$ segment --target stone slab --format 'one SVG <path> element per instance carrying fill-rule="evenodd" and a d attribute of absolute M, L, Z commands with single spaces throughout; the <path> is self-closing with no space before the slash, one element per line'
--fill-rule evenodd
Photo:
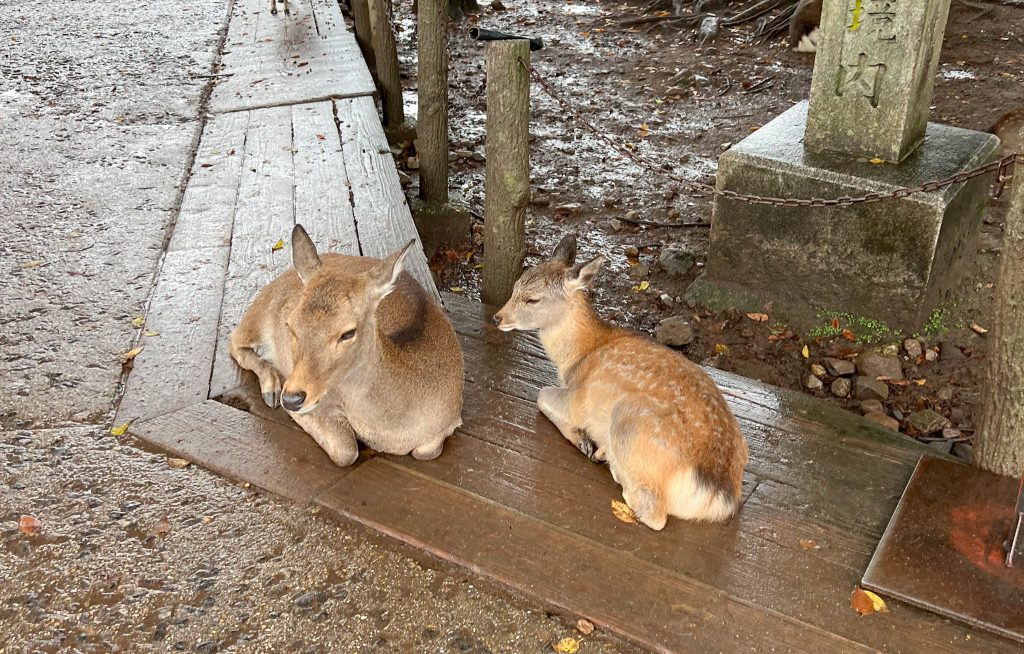
<path fill-rule="evenodd" d="M 900 162 L 918 147 L 925 137 L 930 103 L 950 0 L 837 0 L 823 4 L 820 46 L 815 61 L 806 134 L 807 148 L 819 152 L 830 151 Z"/>
<path fill-rule="evenodd" d="M 743 299 L 753 303 L 776 299 L 776 309 L 791 308 L 789 319 L 798 325 L 813 320 L 816 309 L 837 309 L 880 320 L 895 328 L 912 330 L 924 322 L 935 307 L 950 297 L 958 279 L 962 257 L 970 251 L 983 216 L 991 176 L 982 176 L 965 183 L 901 199 L 843 207 L 809 208 L 754 205 L 720 197 L 716 200 L 706 278 L 690 296 L 705 304 Z M 854 157 L 808 152 L 803 143 L 808 104 L 802 101 L 722 155 L 719 164 L 717 188 L 756 195 L 795 198 L 858 196 L 942 179 L 992 160 L 998 152 L 998 139 L 991 135 L 930 123 L 924 144 L 900 165 L 874 164 Z"/>

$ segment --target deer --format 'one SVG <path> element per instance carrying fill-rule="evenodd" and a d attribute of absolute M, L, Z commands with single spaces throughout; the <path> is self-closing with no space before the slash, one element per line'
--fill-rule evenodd
<path fill-rule="evenodd" d="M 790 19 L 789 30 L 789 46 L 795 53 L 816 53 L 820 37 L 820 24 L 822 9 L 822 0 L 800 0 L 794 10 Z"/>
<path fill-rule="evenodd" d="M 278 12 L 277 7 L 277 0 L 271 0 L 271 6 L 270 10 L 272 15 L 277 15 Z M 289 0 L 283 0 L 284 12 L 286 15 L 290 15 Z"/>
<path fill-rule="evenodd" d="M 455 331 L 439 304 L 404 269 L 416 239 L 384 259 L 328 253 L 321 256 L 303 226 L 295 224 L 291 236 L 292 266 L 259 292 L 230 337 L 230 354 L 242 369 L 251 371 L 258 378 L 263 401 L 273 410 L 280 405 L 303 430 L 309 434 L 337 466 L 351 466 L 359 456 L 358 441 L 379 452 L 430 460 L 440 455 L 445 441 L 461 424 L 464 377 L 463 355 Z"/>
<path fill-rule="evenodd" d="M 655 530 L 664 529 L 669 515 L 688 520 L 715 522 L 728 520 L 740 505 L 742 475 L 748 459 L 748 446 L 723 395 L 705 370 L 679 353 L 627 329 L 607 323 L 599 317 L 586 296 L 606 258 L 600 256 L 576 265 L 577 239 L 571 233 L 561 240 L 550 258 L 524 272 L 514 285 L 510 299 L 492 318 L 499 331 L 537 331 L 544 351 L 557 368 L 559 385 L 541 388 L 536 405 L 570 443 L 595 462 L 608 463 L 613 480 L 622 487 L 622 498 L 640 522 Z"/>

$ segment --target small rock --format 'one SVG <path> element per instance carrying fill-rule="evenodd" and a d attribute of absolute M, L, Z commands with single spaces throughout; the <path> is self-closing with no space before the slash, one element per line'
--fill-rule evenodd
<path fill-rule="evenodd" d="M 861 402 L 860 409 L 861 413 L 864 414 L 875 412 L 885 412 L 885 408 L 881 401 L 874 399 L 869 399 Z"/>
<path fill-rule="evenodd" d="M 824 385 L 822 381 L 817 377 L 812 374 L 807 376 L 804 384 L 807 389 L 814 391 L 822 389 Z"/>
<path fill-rule="evenodd" d="M 663 293 L 658 297 L 662 304 L 669 306 L 673 303 L 673 298 L 667 294 Z"/>
<path fill-rule="evenodd" d="M 462 159 L 467 159 L 472 157 L 473 152 L 468 150 L 456 150 L 454 154 L 457 158 Z"/>
<path fill-rule="evenodd" d="M 531 195 L 530 203 L 535 206 L 544 207 L 550 206 L 551 202 L 550 197 L 545 194 L 540 193 L 536 193 Z"/>
<path fill-rule="evenodd" d="M 689 273 L 696 264 L 696 260 L 693 254 L 677 248 L 665 248 L 660 254 L 658 260 L 660 267 L 669 275 L 675 277 L 682 277 Z"/>
<path fill-rule="evenodd" d="M 973 446 L 966 442 L 956 442 L 952 448 L 952 454 L 967 461 L 973 461 Z"/>
<path fill-rule="evenodd" d="M 922 351 L 921 343 L 916 339 L 910 338 L 904 340 L 903 347 L 908 356 L 912 361 L 916 361 L 921 355 Z"/>
<path fill-rule="evenodd" d="M 954 391 L 952 387 L 947 385 L 942 387 L 937 391 L 936 396 L 938 400 L 946 402 L 950 401 L 953 397 Z"/>
<path fill-rule="evenodd" d="M 638 263 L 637 265 L 629 267 L 628 274 L 630 278 L 638 280 L 646 279 L 649 275 L 649 268 L 648 264 L 642 263 Z"/>
<path fill-rule="evenodd" d="M 171 457 L 167 457 L 166 461 L 169 467 L 179 469 L 185 468 L 192 464 L 190 461 L 180 458 Z"/>
<path fill-rule="evenodd" d="M 627 212 L 625 216 L 626 220 L 637 220 L 641 218 L 639 210 L 632 210 Z"/>
<path fill-rule="evenodd" d="M 903 379 L 903 374 L 899 358 L 894 355 L 868 350 L 860 354 L 857 358 L 856 365 L 859 375 L 871 377 L 873 379 L 880 377 L 891 379 Z"/>
<path fill-rule="evenodd" d="M 953 444 L 947 441 L 938 440 L 940 441 L 933 441 L 926 444 L 928 448 L 940 454 L 950 454 L 952 449 Z"/>
<path fill-rule="evenodd" d="M 854 362 L 843 359 L 827 358 L 825 360 L 825 366 L 831 376 L 848 376 L 852 375 L 857 371 Z"/>
<path fill-rule="evenodd" d="M 571 204 L 560 205 L 554 209 L 554 213 L 558 214 L 567 215 L 575 215 L 579 213 L 581 209 L 581 205 L 577 203 L 569 203 Z"/>
<path fill-rule="evenodd" d="M 658 341 L 666 345 L 676 347 L 688 345 L 693 341 L 694 335 L 693 327 L 685 317 L 681 316 L 674 316 L 660 321 L 655 332 L 655 336 Z"/>
<path fill-rule="evenodd" d="M 589 635 L 593 632 L 595 628 L 593 624 L 588 620 L 584 618 L 580 618 L 576 624 L 576 628 L 581 634 L 585 635 Z"/>
<path fill-rule="evenodd" d="M 407 159 L 406 165 L 407 169 L 412 170 L 418 170 L 419 164 L 418 157 L 412 156 Z"/>
<path fill-rule="evenodd" d="M 856 398 L 862 400 L 870 400 L 872 399 L 884 401 L 889 396 L 889 390 L 886 384 L 877 380 L 873 377 L 864 375 L 860 375 L 856 377 L 856 386 L 855 388 Z"/>
<path fill-rule="evenodd" d="M 937 360 L 939 356 L 939 354 L 937 350 L 933 348 L 930 348 L 924 351 L 926 361 L 933 362 Z"/>
<path fill-rule="evenodd" d="M 919 411 L 915 411 L 908 416 L 906 422 L 912 434 L 927 435 L 940 431 L 945 428 L 950 427 L 950 423 L 945 417 L 930 409 L 926 409 Z"/>
<path fill-rule="evenodd" d="M 864 415 L 865 418 L 875 423 L 894 431 L 899 431 L 899 422 L 883 412 L 872 412 Z"/>
<path fill-rule="evenodd" d="M 484 154 L 479 152 L 472 152 L 471 159 L 475 162 L 485 162 L 486 159 Z"/>
<path fill-rule="evenodd" d="M 955 362 L 965 360 L 966 358 L 962 351 L 954 344 L 948 341 L 945 341 L 939 344 L 939 351 L 944 361 L 953 361 Z"/>
<path fill-rule="evenodd" d="M 620 232 L 625 229 L 627 224 L 618 219 L 612 219 L 607 221 L 607 225 L 610 231 L 615 232 Z"/>
<path fill-rule="evenodd" d="M 495 11 L 505 11 L 506 9 L 505 5 L 499 0 L 492 0 L 490 4 L 491 8 Z"/>
<path fill-rule="evenodd" d="M 835 396 L 841 398 L 845 398 L 849 396 L 851 389 L 851 383 L 849 379 L 844 377 L 834 379 L 830 387 L 831 393 Z"/>
<path fill-rule="evenodd" d="M 962 433 L 960 430 L 949 427 L 942 429 L 942 436 L 944 439 L 951 440 L 962 438 Z"/>
<path fill-rule="evenodd" d="M 825 367 L 820 364 L 811 364 L 810 368 L 811 374 L 819 378 L 824 377 L 827 373 Z"/>
<path fill-rule="evenodd" d="M 623 247 L 623 251 L 627 258 L 632 258 L 634 259 L 639 257 L 639 249 L 632 245 Z"/>

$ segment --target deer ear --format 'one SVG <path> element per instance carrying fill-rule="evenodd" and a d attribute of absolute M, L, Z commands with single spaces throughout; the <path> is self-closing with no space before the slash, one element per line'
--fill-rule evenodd
<path fill-rule="evenodd" d="M 403 271 L 408 256 L 416 242 L 414 238 L 400 249 L 381 262 L 373 271 L 370 284 L 370 292 L 378 302 L 393 291 L 396 287 L 400 276 Z"/>
<path fill-rule="evenodd" d="M 577 252 L 577 245 L 576 236 L 570 233 L 564 236 L 557 245 L 551 259 L 569 266 L 574 264 Z"/>
<path fill-rule="evenodd" d="M 566 278 L 565 283 L 567 292 L 571 292 L 579 289 L 590 288 L 598 272 L 606 260 L 602 254 L 583 264 L 575 266 L 566 272 Z"/>
<path fill-rule="evenodd" d="M 296 224 L 293 229 L 291 237 L 292 255 L 292 263 L 303 283 L 307 283 L 321 263 L 316 247 L 302 225 Z"/>

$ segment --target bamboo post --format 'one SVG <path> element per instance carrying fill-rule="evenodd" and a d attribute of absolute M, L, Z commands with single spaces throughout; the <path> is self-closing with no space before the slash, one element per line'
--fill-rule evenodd
<path fill-rule="evenodd" d="M 405 122 L 396 44 L 389 14 L 389 0 L 368 0 L 369 10 L 369 20 L 371 28 L 375 64 L 378 81 L 381 89 L 385 129 L 400 129 Z"/>
<path fill-rule="evenodd" d="M 449 178 L 448 165 L 448 39 L 447 2 L 443 0 L 419 0 L 418 27 L 418 67 L 417 80 L 419 112 L 417 118 L 417 154 L 419 161 L 420 198 L 427 203 L 447 203 Z"/>
<path fill-rule="evenodd" d="M 371 70 L 375 70 L 374 56 L 369 11 L 367 0 L 351 0 L 351 8 L 354 26 L 355 36 L 358 44 Z"/>
<path fill-rule="evenodd" d="M 529 62 L 530 42 L 524 39 L 490 41 L 486 54 L 486 153 L 487 159 L 485 185 L 485 264 L 483 271 L 482 301 L 498 307 L 509 299 L 515 282 L 521 274 L 525 253 L 524 232 L 525 212 L 529 199 L 529 158 L 528 139 L 529 117 L 529 76 L 524 64 Z"/>

